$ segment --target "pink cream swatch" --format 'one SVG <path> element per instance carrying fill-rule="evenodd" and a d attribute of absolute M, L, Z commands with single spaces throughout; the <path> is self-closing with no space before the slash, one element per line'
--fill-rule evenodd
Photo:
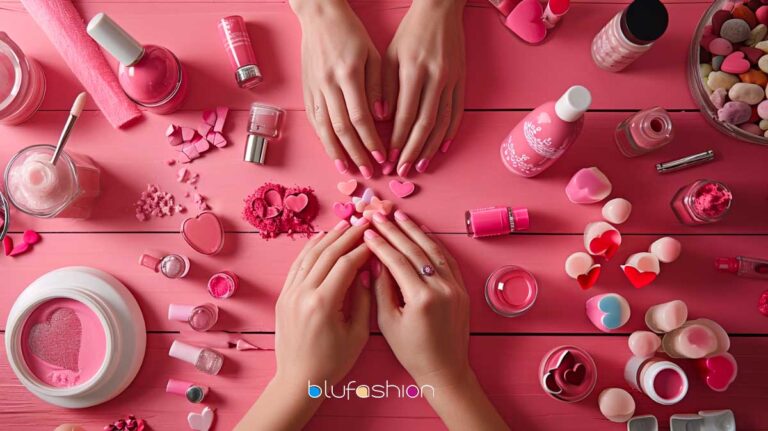
<path fill-rule="evenodd" d="M 23 358 L 31 373 L 42 382 L 54 387 L 72 387 L 86 382 L 97 373 L 105 358 L 106 346 L 106 337 L 103 327 L 96 314 L 86 305 L 76 300 L 65 298 L 57 298 L 42 303 L 31 313 L 24 324 L 21 341 Z"/>

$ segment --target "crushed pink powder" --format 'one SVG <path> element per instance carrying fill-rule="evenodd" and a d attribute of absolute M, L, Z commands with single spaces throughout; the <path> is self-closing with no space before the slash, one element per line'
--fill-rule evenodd
<path fill-rule="evenodd" d="M 243 212 L 243 218 L 258 230 L 262 238 L 267 239 L 274 238 L 284 232 L 291 237 L 296 234 L 308 236 L 315 230 L 312 223 L 318 212 L 319 206 L 316 198 L 313 193 L 313 189 L 309 187 L 286 187 L 280 184 L 266 183 L 245 199 L 245 206 Z M 286 196 L 305 194 L 308 199 L 308 204 L 299 212 L 295 212 L 281 204 Z"/>
<path fill-rule="evenodd" d="M 161 217 L 172 216 L 177 213 L 182 213 L 186 212 L 186 207 L 180 204 L 177 204 L 174 195 L 168 192 L 164 192 L 156 185 L 148 183 L 146 191 L 142 192 L 139 199 L 134 205 L 136 218 L 140 221 L 146 221 L 153 217 Z"/>
<path fill-rule="evenodd" d="M 711 182 L 706 184 L 698 189 L 694 198 L 694 206 L 697 212 L 709 218 L 716 218 L 722 215 L 729 207 L 732 200 L 732 193 L 720 184 Z"/>

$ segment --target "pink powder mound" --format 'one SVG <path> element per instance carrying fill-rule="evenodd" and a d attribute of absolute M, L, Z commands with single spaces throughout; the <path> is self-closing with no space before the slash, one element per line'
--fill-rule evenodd
<path fill-rule="evenodd" d="M 722 215 L 728 208 L 732 200 L 732 193 L 721 185 L 716 183 L 708 183 L 698 189 L 694 198 L 694 206 L 697 211 L 707 217 L 712 218 L 716 218 Z"/>
<path fill-rule="evenodd" d="M 313 193 L 313 189 L 309 187 L 286 187 L 280 184 L 266 183 L 246 198 L 242 218 L 258 229 L 262 238 L 266 239 L 275 238 L 282 232 L 292 236 L 296 234 L 308 236 L 315 231 L 312 222 L 318 213 L 319 205 Z M 288 195 L 306 194 L 309 203 L 299 212 L 295 212 L 281 204 Z M 267 193 L 279 197 L 280 202 L 274 202 L 274 198 L 267 199 Z"/>
<path fill-rule="evenodd" d="M 211 295 L 217 298 L 222 298 L 230 296 L 232 291 L 232 284 L 229 278 L 221 275 L 216 275 L 210 280 L 208 285 L 208 289 Z"/>
<path fill-rule="evenodd" d="M 65 298 L 60 298 L 47 301 L 38 306 L 28 317 L 22 329 L 22 354 L 27 367 L 40 381 L 54 387 L 72 387 L 86 382 L 96 374 L 104 361 L 106 350 L 106 335 L 98 316 L 86 305 L 76 300 Z"/>

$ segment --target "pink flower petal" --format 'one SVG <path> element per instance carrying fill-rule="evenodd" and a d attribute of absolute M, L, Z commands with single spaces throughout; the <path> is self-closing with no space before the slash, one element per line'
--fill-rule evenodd
<path fill-rule="evenodd" d="M 26 230 L 23 234 L 23 241 L 31 245 L 33 245 L 37 243 L 41 240 L 41 238 L 40 234 L 33 230 Z"/>
<path fill-rule="evenodd" d="M 12 251 L 7 255 L 13 257 L 14 257 L 25 253 L 32 249 L 31 245 L 25 242 L 23 242 L 13 247 Z"/>

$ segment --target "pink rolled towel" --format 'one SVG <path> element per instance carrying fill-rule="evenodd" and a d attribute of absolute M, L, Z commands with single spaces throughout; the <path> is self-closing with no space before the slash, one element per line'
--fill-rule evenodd
<path fill-rule="evenodd" d="M 33 18 L 42 29 L 102 112 L 113 127 L 119 128 L 142 115 L 136 106 L 124 93 L 115 74 L 96 43 L 86 32 L 84 20 L 74 6 L 71 0 L 20 0 Z"/>

